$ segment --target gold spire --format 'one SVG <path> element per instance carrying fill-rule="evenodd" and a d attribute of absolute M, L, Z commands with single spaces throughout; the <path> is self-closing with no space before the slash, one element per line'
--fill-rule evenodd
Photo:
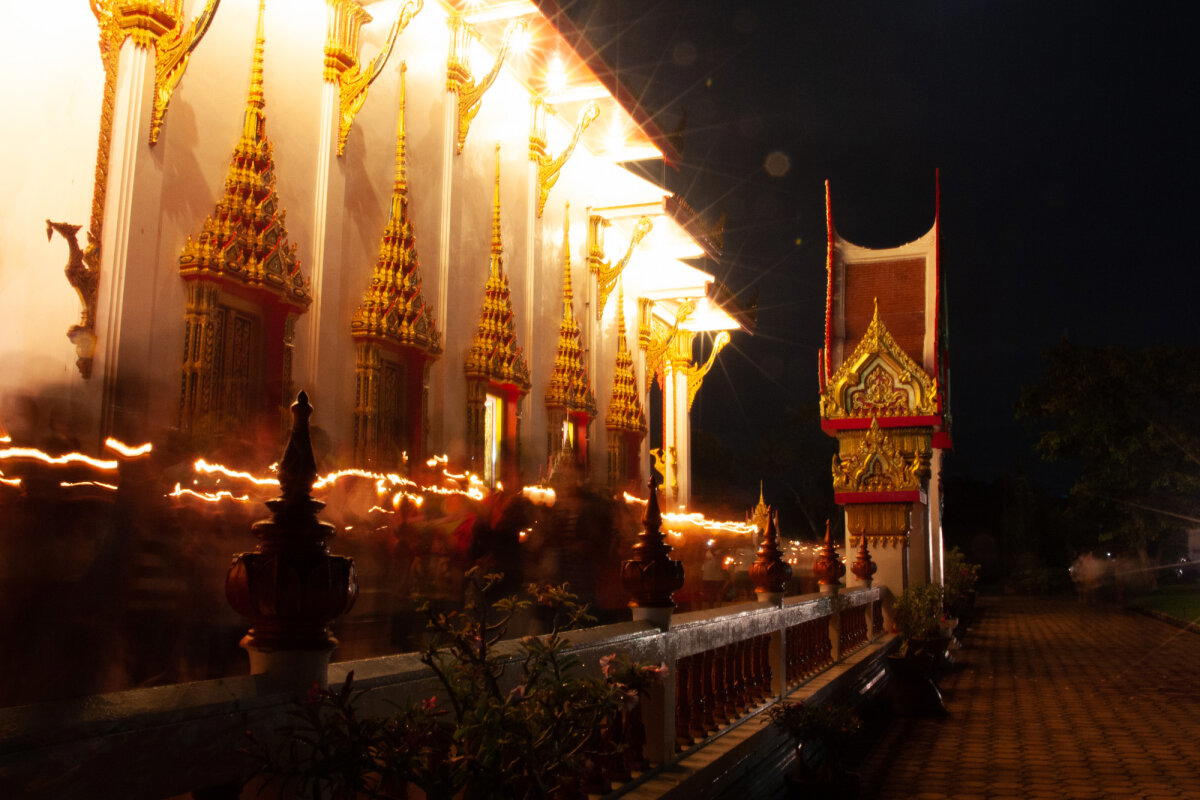
<path fill-rule="evenodd" d="M 605 427 L 610 430 L 618 430 L 641 434 L 645 434 L 647 430 L 647 422 L 641 405 L 639 392 L 631 354 L 627 344 L 624 307 L 623 282 L 618 289 L 617 319 L 618 329 L 616 362 L 608 410 L 605 419 Z"/>
<path fill-rule="evenodd" d="M 580 326 L 573 313 L 569 227 L 569 202 L 564 217 L 563 248 L 563 309 L 555 358 L 546 394 L 545 402 L 547 407 L 556 407 L 575 412 L 586 412 L 590 416 L 595 414 L 595 402 L 587 372 L 582 358 L 583 346 Z"/>
<path fill-rule="evenodd" d="M 416 348 L 430 355 L 441 353 L 440 337 L 430 311 L 422 295 L 418 256 L 415 244 L 414 226 L 408 212 L 406 157 L 406 67 L 401 65 L 395 172 L 390 214 L 381 238 L 378 257 L 371 282 L 352 318 L 351 331 L 354 338 L 374 338 L 397 345 Z"/>
<path fill-rule="evenodd" d="M 259 0 L 254 48 L 252 60 L 250 84 L 246 106 L 243 135 L 257 139 L 262 136 L 263 131 L 265 99 L 263 85 L 263 58 L 265 42 L 264 30 L 265 0 Z"/>
<path fill-rule="evenodd" d="M 530 385 L 528 365 L 521 349 L 517 344 L 515 321 L 507 275 L 504 270 L 500 220 L 500 149 L 496 146 L 496 174 L 493 201 L 493 211 L 489 273 L 484 289 L 484 296 L 476 332 L 464 366 L 466 376 L 470 379 L 490 380 L 515 386 L 522 392 L 528 391 Z"/>
<path fill-rule="evenodd" d="M 188 238 L 180 255 L 180 273 L 185 278 L 217 278 L 269 293 L 296 312 L 304 311 L 310 303 L 309 284 L 300 271 L 295 245 L 288 242 L 285 224 L 285 213 L 279 206 L 274 174 L 273 149 L 265 131 L 263 79 L 264 23 L 264 0 L 260 0 L 243 132 L 233 152 L 222 195 L 196 239 Z"/>
<path fill-rule="evenodd" d="M 496 269 L 502 254 L 501 220 L 500 167 L 500 146 L 498 142 L 495 147 L 495 171 L 491 239 L 492 268 Z"/>
<path fill-rule="evenodd" d="M 406 62 L 402 62 L 400 69 L 399 100 L 399 109 L 397 127 L 396 157 L 393 196 L 393 208 L 399 198 L 407 199 L 406 129 Z"/>
<path fill-rule="evenodd" d="M 765 532 L 771 516 L 771 509 L 765 502 L 763 490 L 763 483 L 760 479 L 760 496 L 757 504 L 752 511 L 750 517 L 750 522 L 755 525 L 760 532 Z"/>

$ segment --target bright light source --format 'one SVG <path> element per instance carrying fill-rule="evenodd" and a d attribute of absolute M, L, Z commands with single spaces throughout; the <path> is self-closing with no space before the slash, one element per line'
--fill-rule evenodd
<path fill-rule="evenodd" d="M 562 92 L 566 88 L 567 80 L 566 66 L 560 56 L 556 54 L 550 60 L 545 78 L 545 82 L 547 90 L 552 93 Z"/>
<path fill-rule="evenodd" d="M 513 53 L 518 56 L 523 56 L 529 53 L 532 48 L 533 42 L 533 35 L 526 26 L 521 26 L 514 31 L 510 47 Z"/>
<path fill-rule="evenodd" d="M 605 136 L 605 150 L 609 153 L 620 152 L 626 147 L 626 139 L 625 132 L 618 118 L 614 116 L 611 121 Z"/>

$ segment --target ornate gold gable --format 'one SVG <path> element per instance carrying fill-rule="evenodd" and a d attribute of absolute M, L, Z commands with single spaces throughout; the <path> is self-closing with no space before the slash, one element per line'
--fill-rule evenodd
<path fill-rule="evenodd" d="M 545 403 L 548 408 L 561 408 L 568 412 L 586 412 L 590 417 L 596 413 L 595 402 L 586 368 L 582 359 L 583 350 L 580 326 L 574 315 L 573 308 L 569 231 L 569 203 L 564 218 L 563 251 L 563 276 L 562 293 L 563 309 L 554 363 L 546 392 Z"/>
<path fill-rule="evenodd" d="M 294 313 L 303 312 L 311 302 L 308 280 L 302 275 L 296 255 L 296 245 L 288 243 L 284 211 L 280 209 L 276 191 L 272 147 L 265 131 L 263 83 L 263 5 L 260 0 L 249 91 L 245 110 L 243 131 L 233 153 L 222 196 L 217 203 L 214 213 L 207 217 L 197 238 L 186 240 L 179 261 L 180 273 L 186 279 L 209 278 L 268 293 Z"/>
<path fill-rule="evenodd" d="M 622 431 L 643 436 L 648 428 L 646 419 L 641 403 L 632 356 L 627 344 L 625 323 L 623 289 L 618 292 L 617 324 L 618 322 L 617 350 L 612 389 L 605 419 L 605 428 L 612 431 Z"/>
<path fill-rule="evenodd" d="M 243 130 L 233 153 L 222 196 L 196 239 L 187 238 L 179 259 L 179 270 L 187 288 L 179 421 L 183 430 L 218 434 L 257 422 L 272 407 L 285 415 L 290 389 L 295 319 L 312 303 L 308 281 L 301 272 L 295 245 L 288 243 L 284 211 L 278 207 L 271 142 L 266 137 L 263 93 L 264 1 L 260 0 Z"/>
<path fill-rule="evenodd" d="M 371 283 L 351 319 L 351 334 L 357 339 L 371 339 L 401 347 L 413 348 L 431 356 L 441 353 L 441 340 L 430 310 L 423 297 L 413 223 L 409 214 L 406 163 L 405 98 L 405 70 L 402 66 L 394 180 L 390 214 L 381 238 L 379 252 Z"/>
<path fill-rule="evenodd" d="M 491 380 L 498 383 L 514 385 L 523 393 L 528 391 L 530 384 L 529 369 L 524 355 L 517 343 L 515 321 L 507 275 L 504 269 L 500 221 L 500 166 L 499 145 L 497 145 L 489 274 L 484 289 L 484 297 L 477 328 L 464 367 L 467 379 Z"/>
<path fill-rule="evenodd" d="M 850 356 L 845 359 L 831 378 L 821 397 L 821 414 L 824 419 L 859 418 L 877 418 L 936 415 L 938 385 L 896 342 L 880 318 L 876 304 L 873 318 L 866 332 Z"/>
<path fill-rule="evenodd" d="M 881 492 L 920 491 L 923 477 L 928 471 L 928 453 L 919 452 L 906 456 L 891 436 L 879 427 L 878 419 L 872 419 L 870 428 L 863 434 L 856 450 L 844 457 L 834 454 L 832 461 L 833 486 L 835 492 Z"/>

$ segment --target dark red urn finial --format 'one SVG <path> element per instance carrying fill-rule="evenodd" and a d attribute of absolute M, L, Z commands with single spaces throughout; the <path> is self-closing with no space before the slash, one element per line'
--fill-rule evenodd
<path fill-rule="evenodd" d="M 279 469 L 280 496 L 266 502 L 272 518 L 254 523 L 251 530 L 260 542 L 254 552 L 236 555 L 226 579 L 226 596 L 232 608 L 250 621 L 251 627 L 241 646 L 260 651 L 332 650 L 337 643 L 328 626 L 351 609 L 359 591 L 353 558 L 331 555 L 326 542 L 334 533 L 333 526 L 316 518 L 324 504 L 310 496 L 317 470 L 310 440 L 309 419 L 313 410 L 303 390 L 292 405 L 293 425 Z"/>
<path fill-rule="evenodd" d="M 758 593 L 782 593 L 786 591 L 788 581 L 792 574 L 791 566 L 784 561 L 778 545 L 777 525 L 778 525 L 777 515 L 768 515 L 764 537 L 755 562 L 749 567 L 749 576 Z"/>
<path fill-rule="evenodd" d="M 840 579 L 845 573 L 845 567 L 833 545 L 829 519 L 826 523 L 824 543 L 818 556 L 815 560 L 813 566 L 813 572 L 820 586 L 836 586 L 840 584 Z"/>
<path fill-rule="evenodd" d="M 860 580 L 869 585 L 878 568 L 877 564 L 872 561 L 867 544 L 867 537 L 864 535 L 860 535 L 860 546 L 858 550 L 856 559 L 851 566 L 851 572 Z"/>
<path fill-rule="evenodd" d="M 631 605 L 652 608 L 674 608 L 673 592 L 682 587 L 684 579 L 682 562 L 669 558 L 671 547 L 667 545 L 661 529 L 662 519 L 657 497 L 658 476 L 652 472 L 649 484 L 650 492 L 643 524 L 644 530 L 638 535 L 638 541 L 633 547 L 634 558 L 623 562 L 621 573 L 622 584 L 632 597 Z"/>

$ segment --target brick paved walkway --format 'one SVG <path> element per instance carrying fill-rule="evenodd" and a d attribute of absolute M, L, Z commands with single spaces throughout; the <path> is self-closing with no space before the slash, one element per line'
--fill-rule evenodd
<path fill-rule="evenodd" d="M 1133 613 L 1082 607 L 1073 599 L 1007 598 L 985 601 L 984 615 L 968 635 L 965 648 L 955 655 L 964 667 L 941 681 L 950 717 L 938 720 L 896 720 L 863 766 L 864 798 L 936 800 L 1050 800 L 1200 798 L 1200 636 Z"/>

